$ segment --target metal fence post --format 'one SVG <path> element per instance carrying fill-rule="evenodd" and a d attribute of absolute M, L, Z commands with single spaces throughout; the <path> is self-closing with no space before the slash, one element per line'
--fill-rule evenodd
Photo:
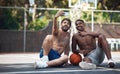
<path fill-rule="evenodd" d="M 24 13 L 24 37 L 23 41 L 24 39 L 23 44 L 23 51 L 26 52 L 26 29 L 27 21 L 27 17 L 26 10 L 28 6 L 29 5 L 25 4 Z"/>

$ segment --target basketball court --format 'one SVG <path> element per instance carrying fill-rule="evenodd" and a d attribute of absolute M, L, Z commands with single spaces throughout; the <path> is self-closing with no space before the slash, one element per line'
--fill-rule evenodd
<path fill-rule="evenodd" d="M 106 73 L 111 74 L 120 74 L 120 53 L 119 51 L 117 52 L 112 52 L 113 59 L 116 63 L 116 64 L 115 68 L 108 68 L 107 65 L 107 60 L 106 56 L 105 59 L 102 64 L 95 69 L 89 70 L 84 70 L 79 67 L 80 66 L 74 66 L 70 64 L 67 66 L 57 67 L 53 67 L 41 69 L 36 69 L 34 68 L 34 64 L 35 60 L 39 59 L 39 53 L 4 53 L 0 54 L 0 74 L 108 74 Z M 94 31 L 94 12 L 97 7 L 97 0 L 76 0 L 76 2 L 73 2 L 73 0 L 67 0 L 69 1 L 68 5 L 70 8 L 70 12 L 69 12 L 71 16 L 71 19 L 73 22 L 74 23 L 76 19 L 80 18 L 79 14 L 80 15 L 82 11 L 91 11 L 91 30 Z M 71 26 L 73 27 L 71 31 L 72 35 L 75 31 L 75 26 Z"/>
<path fill-rule="evenodd" d="M 4 54 L 0 54 L 0 74 L 39 74 L 37 73 L 42 74 L 62 74 L 60 73 L 65 74 L 74 74 L 72 73 L 79 74 L 104 74 L 108 73 L 111 74 L 120 74 L 120 53 L 118 52 L 112 52 L 113 59 L 116 63 L 116 67 L 114 68 L 108 68 L 107 65 L 107 61 L 106 57 L 104 61 L 99 67 L 98 65 L 97 69 L 89 70 L 85 70 L 81 69 L 79 66 L 74 66 L 70 64 L 71 65 L 60 67 L 54 67 L 42 69 L 36 69 L 34 68 L 34 64 L 35 60 L 39 59 L 39 53 L 18 53 Z"/>

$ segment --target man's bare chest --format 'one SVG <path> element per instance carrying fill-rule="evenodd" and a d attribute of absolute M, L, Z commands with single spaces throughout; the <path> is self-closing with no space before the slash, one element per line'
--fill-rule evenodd
<path fill-rule="evenodd" d="M 77 36 L 77 40 L 80 44 L 81 43 L 91 42 L 93 39 L 93 37 L 87 36 L 79 36 L 78 38 Z"/>
<path fill-rule="evenodd" d="M 65 43 L 69 41 L 69 37 L 59 37 L 59 38 L 55 40 L 62 43 L 64 42 Z"/>

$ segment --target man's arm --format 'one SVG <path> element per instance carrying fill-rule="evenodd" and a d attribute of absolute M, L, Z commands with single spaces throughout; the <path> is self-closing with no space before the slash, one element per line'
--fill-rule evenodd
<path fill-rule="evenodd" d="M 64 52 L 65 55 L 69 56 L 70 48 L 69 43 L 66 47 L 66 48 Z"/>
<path fill-rule="evenodd" d="M 70 32 L 69 34 L 69 40 L 65 49 L 64 52 L 65 55 L 69 56 L 70 48 Z M 68 60 L 65 64 L 65 65 L 69 65 L 68 62 Z"/>
<path fill-rule="evenodd" d="M 75 36 L 73 34 L 72 41 L 72 52 L 75 53 L 79 53 L 79 52 L 76 48 L 77 44 Z"/>
<path fill-rule="evenodd" d="M 70 48 L 70 33 L 67 35 L 69 36 L 69 40 L 65 49 L 64 54 L 69 56 Z"/>
<path fill-rule="evenodd" d="M 60 10 L 62 11 L 58 11 L 53 20 L 53 24 L 52 33 L 53 35 L 57 35 L 58 33 L 59 28 L 58 25 L 57 19 L 58 17 L 63 15 L 64 13 L 64 11 Z"/>

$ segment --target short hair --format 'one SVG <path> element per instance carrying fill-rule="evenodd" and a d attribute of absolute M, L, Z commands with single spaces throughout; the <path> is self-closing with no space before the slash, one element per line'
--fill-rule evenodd
<path fill-rule="evenodd" d="M 77 25 L 77 22 L 80 21 L 84 24 L 84 21 L 80 19 L 78 19 L 75 21 L 75 25 Z"/>
<path fill-rule="evenodd" d="M 61 23 L 65 20 L 67 20 L 68 21 L 70 26 L 71 26 L 71 20 L 68 18 L 64 18 L 61 22 Z"/>

